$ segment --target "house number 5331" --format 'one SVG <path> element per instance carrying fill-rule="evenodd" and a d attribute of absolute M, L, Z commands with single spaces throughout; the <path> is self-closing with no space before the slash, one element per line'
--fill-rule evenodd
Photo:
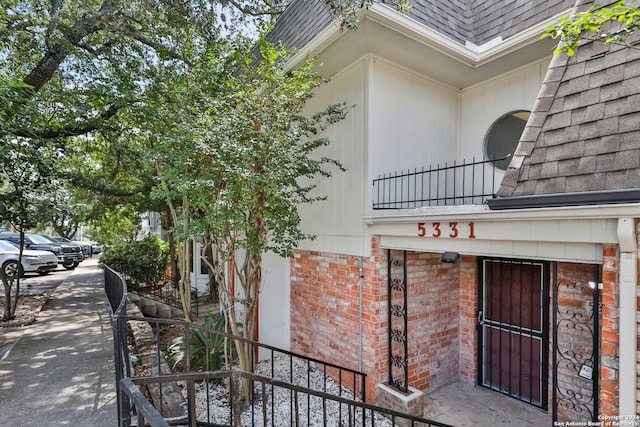
<path fill-rule="evenodd" d="M 418 237 L 431 237 L 438 238 L 442 237 L 457 238 L 469 238 L 471 239 L 476 238 L 474 224 L 473 222 L 466 223 L 452 222 L 436 222 L 428 223 L 420 222 L 418 225 Z"/>

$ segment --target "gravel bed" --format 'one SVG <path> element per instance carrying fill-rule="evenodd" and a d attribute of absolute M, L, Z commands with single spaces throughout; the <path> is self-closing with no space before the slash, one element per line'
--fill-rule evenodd
<path fill-rule="evenodd" d="M 362 425 L 362 411 L 358 408 L 349 410 L 349 405 L 327 400 L 305 393 L 293 393 L 287 389 L 267 385 L 263 388 L 261 383 L 254 383 L 254 405 L 245 404 L 242 409 L 241 422 L 243 426 L 253 426 L 257 427 L 298 425 L 314 427 L 321 426 Z M 222 384 L 200 382 L 195 384 L 196 394 L 196 411 L 198 420 L 215 424 L 228 425 L 230 418 L 230 403 L 228 388 Z M 304 387 L 340 396 L 347 399 L 354 399 L 353 394 L 345 388 L 341 387 L 330 378 L 326 378 L 321 371 L 311 368 L 303 361 L 293 361 L 293 384 Z M 274 368 L 274 378 L 284 382 L 290 382 L 290 360 L 285 357 L 276 357 Z M 391 421 L 377 414 L 372 425 L 371 414 L 368 410 L 366 416 L 367 420 L 366 425 L 384 426 L 392 426 Z M 271 361 L 262 361 L 256 368 L 256 374 L 271 377 Z M 263 419 L 266 411 L 266 425 Z M 296 412 L 298 417 L 298 423 L 296 423 Z M 183 391 L 186 399 L 186 390 Z M 207 399 L 209 403 L 207 412 Z"/>

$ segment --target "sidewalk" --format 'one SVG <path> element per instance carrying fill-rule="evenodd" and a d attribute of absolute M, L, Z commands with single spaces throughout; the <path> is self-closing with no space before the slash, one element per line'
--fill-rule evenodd
<path fill-rule="evenodd" d="M 37 425 L 111 427 L 117 425 L 117 416 L 113 353 L 113 341 L 107 302 L 103 290 L 103 272 L 97 268 L 97 257 L 83 261 L 55 291 L 33 324 L 27 327 L 6 358 L 0 362 L 0 424 L 20 427 L 28 427 Z"/>

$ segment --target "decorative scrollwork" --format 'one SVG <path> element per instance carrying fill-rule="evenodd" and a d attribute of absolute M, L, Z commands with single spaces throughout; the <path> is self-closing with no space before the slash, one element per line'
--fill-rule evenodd
<path fill-rule="evenodd" d="M 401 343 L 405 343 L 406 341 L 406 332 L 402 330 L 395 329 L 391 329 L 391 338 L 393 342 Z"/>
<path fill-rule="evenodd" d="M 598 375 L 589 369 L 582 369 L 586 366 L 593 368 L 597 362 L 597 346 L 598 334 L 596 321 L 600 314 L 603 305 L 599 301 L 599 291 L 589 286 L 588 282 L 583 281 L 571 282 L 564 280 L 557 285 L 554 304 L 556 316 L 555 323 L 557 340 L 554 344 L 555 359 L 554 374 L 557 379 L 554 402 L 559 413 L 569 419 L 576 420 L 577 416 L 584 417 L 584 421 L 595 419 L 595 399 L 597 399 L 597 391 L 592 375 Z M 599 310 L 594 310 L 595 305 Z"/>
<path fill-rule="evenodd" d="M 405 392 L 408 388 L 408 353 L 407 330 L 407 291 L 406 252 L 404 252 L 402 258 L 394 258 L 390 249 L 388 252 L 388 299 L 389 321 L 388 329 L 389 345 L 389 384 Z"/>
<path fill-rule="evenodd" d="M 392 358 L 392 362 L 394 367 L 399 368 L 405 368 L 407 365 L 407 360 L 404 358 L 398 355 L 393 355 Z"/>
<path fill-rule="evenodd" d="M 396 317 L 405 317 L 406 313 L 406 307 L 403 305 L 396 304 L 392 304 L 390 307 L 391 314 Z"/>

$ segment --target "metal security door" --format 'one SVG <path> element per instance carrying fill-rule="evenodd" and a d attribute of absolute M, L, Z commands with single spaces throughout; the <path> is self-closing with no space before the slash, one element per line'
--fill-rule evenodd
<path fill-rule="evenodd" d="M 478 316 L 480 337 L 479 362 L 479 384 L 539 407 L 546 408 L 547 404 L 546 394 L 548 377 L 547 373 L 548 359 L 548 287 L 549 269 L 546 263 L 496 259 L 482 259 L 480 263 L 481 275 L 481 304 Z"/>

